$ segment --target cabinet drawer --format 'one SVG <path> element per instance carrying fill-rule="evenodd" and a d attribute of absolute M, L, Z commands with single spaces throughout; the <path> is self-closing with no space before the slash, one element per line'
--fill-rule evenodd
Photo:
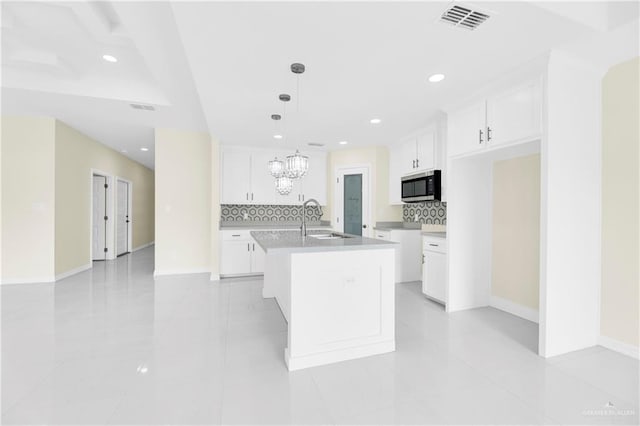
<path fill-rule="evenodd" d="M 433 251 L 437 252 L 446 253 L 447 249 L 446 239 L 437 237 L 428 237 L 424 236 L 423 239 L 423 250 Z"/>
<path fill-rule="evenodd" d="M 251 238 L 250 234 L 251 230 L 226 230 L 221 232 L 221 238 L 223 241 L 244 240 L 250 240 Z"/>

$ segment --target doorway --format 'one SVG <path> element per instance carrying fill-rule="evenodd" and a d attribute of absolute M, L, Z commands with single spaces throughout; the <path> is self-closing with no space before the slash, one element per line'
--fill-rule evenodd
<path fill-rule="evenodd" d="M 107 254 L 107 231 L 108 219 L 107 208 L 108 184 L 107 177 L 102 175 L 92 174 L 92 227 L 91 231 L 92 239 L 92 260 L 97 261 L 106 260 Z"/>
<path fill-rule="evenodd" d="M 116 188 L 116 256 L 120 256 L 131 252 L 131 198 L 132 197 L 131 182 L 120 178 L 118 178 Z"/>
<path fill-rule="evenodd" d="M 353 167 L 338 168 L 336 172 L 335 210 L 336 226 L 340 231 L 349 234 L 368 237 L 370 228 L 370 195 L 369 166 Z"/>

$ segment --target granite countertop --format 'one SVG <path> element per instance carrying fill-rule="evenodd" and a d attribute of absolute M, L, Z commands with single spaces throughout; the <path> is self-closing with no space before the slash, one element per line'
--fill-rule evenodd
<path fill-rule="evenodd" d="M 386 231 L 397 230 L 407 230 L 420 231 L 422 224 L 418 222 L 377 222 L 373 229 L 376 230 Z"/>
<path fill-rule="evenodd" d="M 421 233 L 424 236 L 435 237 L 442 238 L 446 239 L 446 232 L 433 232 L 425 231 Z"/>
<path fill-rule="evenodd" d="M 258 244 L 267 252 L 315 252 L 345 250 L 372 249 L 378 249 L 393 248 L 398 244 L 392 242 L 357 236 L 350 236 L 350 238 L 325 240 L 315 238 L 309 235 L 320 234 L 327 234 L 327 230 L 317 230 L 315 231 L 308 231 L 307 237 L 302 237 L 299 231 L 252 231 L 251 234 Z"/>
<path fill-rule="evenodd" d="M 249 229 L 254 230 L 273 230 L 300 229 L 301 223 L 299 222 L 274 222 L 252 221 L 221 221 L 219 228 L 221 230 L 245 230 Z M 325 229 L 330 230 L 331 226 L 329 221 L 323 221 L 319 222 L 307 222 L 307 229 Z"/>

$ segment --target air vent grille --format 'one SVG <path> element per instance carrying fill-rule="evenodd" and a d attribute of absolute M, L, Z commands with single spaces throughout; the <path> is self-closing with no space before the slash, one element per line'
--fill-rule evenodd
<path fill-rule="evenodd" d="M 320 143 L 311 142 L 307 144 L 310 146 L 318 147 L 322 147 L 326 144 Z"/>
<path fill-rule="evenodd" d="M 471 30 L 476 29 L 481 24 L 491 17 L 488 14 L 457 5 L 454 5 L 446 10 L 441 16 L 440 21 L 447 24 Z"/>
<path fill-rule="evenodd" d="M 136 104 L 130 104 L 130 105 L 132 108 L 140 110 L 155 111 L 155 107 L 151 106 L 152 105 Z"/>

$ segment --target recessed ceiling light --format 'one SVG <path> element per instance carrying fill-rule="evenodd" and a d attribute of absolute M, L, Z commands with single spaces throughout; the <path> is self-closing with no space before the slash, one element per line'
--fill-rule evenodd
<path fill-rule="evenodd" d="M 102 56 L 105 61 L 114 63 L 118 61 L 117 58 L 111 55 L 106 54 Z"/>
<path fill-rule="evenodd" d="M 150 148 L 145 147 L 141 147 L 143 148 L 140 148 L 140 150 L 145 152 L 150 150 L 148 149 Z"/>
<path fill-rule="evenodd" d="M 275 134 L 273 137 L 276 139 L 282 139 L 283 137 L 283 136 L 279 134 Z"/>
<path fill-rule="evenodd" d="M 127 153 L 127 150 L 125 149 L 121 149 L 120 152 L 123 153 Z"/>
<path fill-rule="evenodd" d="M 340 141 L 339 144 L 341 145 L 345 145 L 349 142 L 347 141 Z"/>
<path fill-rule="evenodd" d="M 381 123 L 381 119 L 377 118 L 374 118 L 370 120 L 370 123 L 373 124 L 377 124 Z"/>
<path fill-rule="evenodd" d="M 429 77 L 428 80 L 433 83 L 442 81 L 445 77 L 444 74 L 434 74 Z"/>

